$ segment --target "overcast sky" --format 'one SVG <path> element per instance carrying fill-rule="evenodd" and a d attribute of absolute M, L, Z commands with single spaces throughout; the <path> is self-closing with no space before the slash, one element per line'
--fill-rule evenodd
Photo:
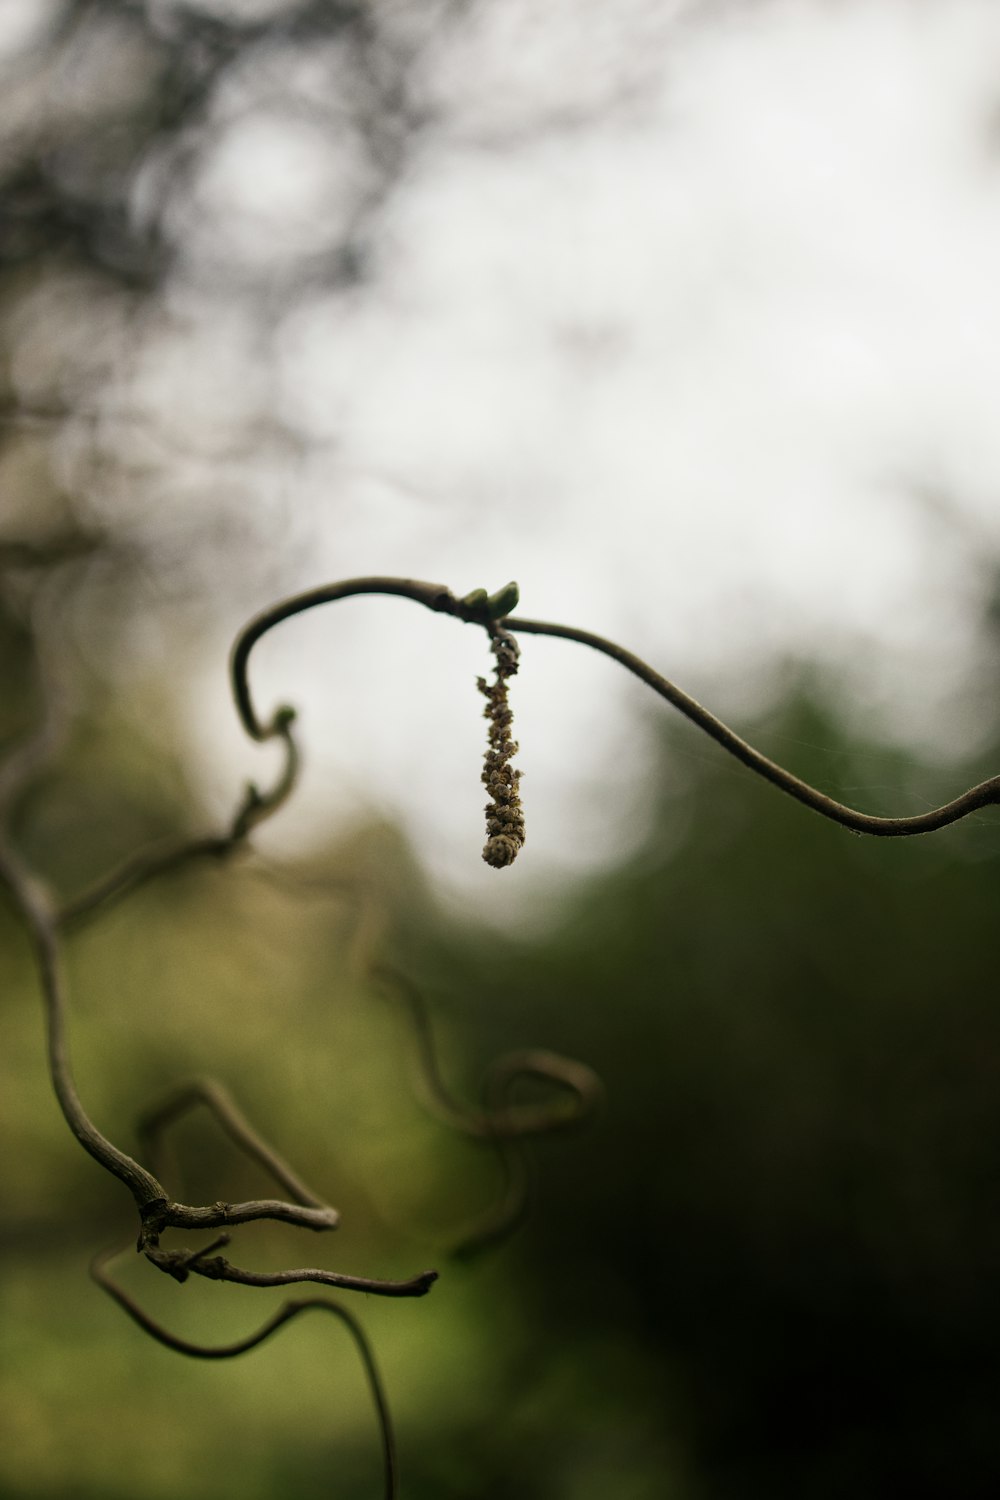
<path fill-rule="evenodd" d="M 297 585 L 368 572 L 410 574 L 466 589 L 520 581 L 523 613 L 589 626 L 636 648 L 666 674 L 748 716 L 766 692 L 761 668 L 792 653 L 848 667 L 861 716 L 922 747 L 956 750 L 990 728 L 989 707 L 964 691 L 970 651 L 1000 540 L 1000 7 L 988 0 L 680 4 L 647 0 L 481 0 L 464 21 L 438 25 L 428 4 L 414 90 L 429 118 L 392 187 L 372 210 L 368 275 L 356 286 L 301 292 L 260 340 L 245 315 L 205 288 L 206 265 L 268 275 L 342 233 L 366 190 L 366 143 L 337 101 L 351 92 L 337 47 L 246 68 L 219 103 L 178 236 L 183 251 L 167 310 L 127 375 L 155 421 L 183 433 L 274 410 L 304 443 L 292 470 L 255 472 L 253 490 L 262 509 L 290 491 L 312 537 Z M 299 702 L 310 770 L 279 841 L 383 807 L 401 813 L 439 878 L 477 900 L 500 880 L 515 903 L 626 848 L 640 829 L 648 738 L 639 690 L 605 664 L 563 644 L 527 640 L 516 696 L 529 840 L 519 865 L 499 875 L 480 866 L 480 719 L 472 678 L 486 660 L 477 634 L 398 602 L 361 602 L 291 623 L 259 649 L 254 674 L 261 702 Z M 226 801 L 239 734 L 219 692 L 220 659 L 194 687 L 208 793 Z M 201 10 L 275 12 L 281 0 L 201 0 Z M 261 753 L 241 750 L 242 765 L 260 771 Z M 234 622 L 219 622 L 219 658 Z M 416 23 L 399 3 L 400 33 Z"/>

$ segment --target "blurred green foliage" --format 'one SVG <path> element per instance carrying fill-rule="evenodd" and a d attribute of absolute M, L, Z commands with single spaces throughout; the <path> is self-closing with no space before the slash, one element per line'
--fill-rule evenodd
<path fill-rule="evenodd" d="M 992 1195 L 1000 1153 L 1000 1022 L 992 973 L 1000 834 L 995 813 L 923 840 L 863 840 L 815 817 L 667 720 L 660 769 L 649 781 L 647 842 L 629 862 L 577 888 L 549 932 L 529 938 L 444 918 L 398 833 L 373 826 L 305 861 L 276 866 L 254 856 L 175 872 L 139 891 L 69 939 L 74 1054 L 82 1093 L 95 1118 L 126 1146 L 141 1106 L 193 1072 L 222 1078 L 258 1126 L 343 1213 L 343 1229 L 319 1246 L 275 1225 L 241 1232 L 239 1261 L 274 1266 L 312 1260 L 364 1274 L 408 1274 L 437 1263 L 443 1278 L 424 1301 L 361 1307 L 393 1399 L 407 1497 L 711 1497 L 993 1493 L 1000 1475 L 994 1401 L 998 1379 L 997 1220 Z M 202 1366 L 152 1344 L 85 1279 L 89 1252 L 130 1227 L 131 1207 L 65 1132 L 44 1076 L 38 1000 L 23 940 L 3 911 L 3 1235 L 0 1490 L 10 1497 L 333 1494 L 348 1500 L 378 1491 L 377 1440 L 364 1382 L 344 1337 L 320 1319 L 229 1365 Z M 426 990 L 447 1078 L 471 1101 L 479 1071 L 497 1051 L 532 1044 L 575 1054 L 602 1073 L 608 1098 L 598 1123 L 536 1148 L 533 1211 L 515 1238 L 471 1264 L 448 1262 L 446 1247 L 498 1188 L 491 1152 L 452 1136 L 419 1106 L 412 1018 L 367 976 L 373 956 L 397 964 Z M 88 708 L 17 814 L 18 839 L 65 890 L 98 876 L 115 854 L 197 821 L 177 774 L 174 723 L 115 724 Z M 921 767 L 896 750 L 851 740 L 821 684 L 802 671 L 752 738 L 834 795 L 883 811 L 946 796 L 980 773 L 978 766 Z M 152 1312 L 189 1339 L 229 1340 L 261 1322 L 278 1296 L 213 1285 L 177 1285 L 126 1258 L 121 1279 Z M 264 1186 L 205 1118 L 193 1117 L 176 1132 L 176 1168 L 187 1202 L 244 1196 Z M 26 627 L 3 634 L 12 730 L 22 727 L 31 692 Z"/>

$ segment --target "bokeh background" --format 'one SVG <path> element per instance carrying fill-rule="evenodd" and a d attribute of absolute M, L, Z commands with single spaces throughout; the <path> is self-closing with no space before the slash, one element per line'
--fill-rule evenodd
<path fill-rule="evenodd" d="M 275 759 L 243 740 L 227 691 L 226 654 L 243 621 L 282 594 L 356 573 L 401 573 L 467 589 L 520 580 L 524 613 L 609 633 L 682 683 L 800 775 L 870 812 L 918 812 L 996 770 L 1000 535 L 1000 13 L 988 1 L 564 0 L 9 0 L 0 6 L 0 730 L 9 748 L 53 701 L 65 732 L 13 811 L 14 836 L 39 873 L 69 896 L 147 842 L 224 827 L 248 777 L 267 780 Z M 762 787 L 609 663 L 559 641 L 526 640 L 514 692 L 529 843 L 510 871 L 482 866 L 480 635 L 398 600 L 364 599 L 289 622 L 254 653 L 258 701 L 296 703 L 307 762 L 297 795 L 240 859 L 164 876 L 68 939 L 74 1053 L 83 1098 L 100 1126 L 128 1147 L 140 1108 L 191 1072 L 215 1075 L 344 1218 L 327 1245 L 278 1229 L 245 1229 L 233 1254 L 243 1264 L 323 1263 L 372 1276 L 443 1270 L 428 1299 L 359 1305 L 392 1397 L 407 1500 L 996 1495 L 1000 1478 L 999 1027 L 994 963 L 1000 824 L 990 811 L 929 839 L 866 843 Z M 132 1227 L 131 1206 L 69 1137 L 44 1076 L 40 1009 L 24 934 L 2 905 L 0 1494 L 27 1497 L 372 1496 L 380 1484 L 375 1426 L 356 1357 L 333 1323 L 303 1321 L 241 1362 L 202 1366 L 152 1344 L 85 1277 L 91 1251 Z M 448 1081 L 469 1101 L 495 1053 L 531 1044 L 581 1057 L 606 1081 L 600 1118 L 535 1150 L 533 1211 L 515 1238 L 468 1263 L 447 1250 L 501 1186 L 494 1156 L 447 1132 L 422 1106 L 413 1018 L 369 973 L 379 961 L 400 968 L 426 996 Z M 125 1260 L 122 1281 L 182 1337 L 227 1341 L 257 1325 L 279 1295 L 172 1281 Z M 192 1202 L 264 1188 L 204 1118 L 178 1130 L 176 1187 Z"/>

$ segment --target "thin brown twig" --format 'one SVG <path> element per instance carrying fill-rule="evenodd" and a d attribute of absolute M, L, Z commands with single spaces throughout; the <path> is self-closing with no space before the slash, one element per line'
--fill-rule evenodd
<path fill-rule="evenodd" d="M 485 1110 L 473 1110 L 455 1100 L 441 1074 L 428 1009 L 422 991 L 410 978 L 392 966 L 380 963 L 372 967 L 371 976 L 404 999 L 412 1019 L 417 1040 L 420 1074 L 428 1107 L 444 1123 L 469 1137 L 493 1140 L 549 1133 L 571 1128 L 589 1117 L 604 1096 L 598 1076 L 584 1064 L 556 1053 L 533 1048 L 504 1054 L 490 1064 L 484 1086 L 484 1095 L 495 1102 Z M 561 1110 L 548 1106 L 515 1106 L 500 1100 L 518 1080 L 532 1076 L 562 1088 L 573 1096 L 570 1110 Z"/>
<path fill-rule="evenodd" d="M 371 966 L 371 977 L 404 1001 L 413 1022 L 420 1078 L 427 1108 L 450 1129 L 494 1148 L 503 1176 L 495 1201 L 460 1232 L 448 1253 L 453 1257 L 465 1259 L 507 1237 L 522 1220 L 527 1209 L 531 1183 L 531 1162 L 525 1147 L 528 1140 L 580 1125 L 594 1114 L 604 1097 L 602 1082 L 587 1065 L 547 1050 L 523 1050 L 501 1055 L 488 1066 L 482 1088 L 484 1108 L 475 1110 L 456 1100 L 441 1072 L 427 1005 L 421 989 L 402 972 L 385 963 Z M 529 1106 L 515 1105 L 511 1099 L 518 1082 L 530 1076 L 563 1089 L 570 1095 L 569 1107 L 560 1109 L 557 1103 Z"/>
<path fill-rule="evenodd" d="M 889 817 L 863 813 L 824 794 L 755 749 L 707 709 L 633 653 L 599 635 L 572 627 L 517 617 L 508 617 L 503 624 L 512 631 L 558 638 L 584 645 L 613 659 L 646 684 L 749 769 L 815 812 L 856 832 L 876 836 L 909 836 L 932 832 L 956 822 L 983 807 L 1000 803 L 1000 775 L 988 778 L 942 806 L 916 815 Z"/>
<path fill-rule="evenodd" d="M 225 834 L 193 839 L 136 855 L 60 908 L 22 861 L 7 833 L 7 813 L 21 789 L 45 762 L 54 740 L 53 694 L 42 692 L 42 720 L 0 767 L 0 882 L 6 885 L 22 915 L 34 948 L 45 1007 L 49 1069 L 54 1091 L 68 1125 L 85 1150 L 130 1190 L 140 1215 L 139 1249 L 150 1263 L 181 1282 L 194 1275 L 256 1287 L 270 1287 L 311 1282 L 386 1296 L 423 1296 L 437 1278 L 434 1270 L 400 1281 L 352 1276 L 319 1268 L 298 1268 L 262 1273 L 237 1266 L 216 1252 L 229 1242 L 228 1232 L 196 1250 L 162 1248 L 160 1238 L 166 1229 L 222 1227 L 268 1218 L 320 1231 L 335 1228 L 340 1216 L 318 1198 L 253 1128 L 221 1086 L 199 1079 L 182 1086 L 143 1120 L 141 1132 L 150 1159 L 156 1161 L 165 1129 L 200 1102 L 210 1109 L 237 1147 L 261 1166 L 296 1200 L 259 1199 L 251 1202 L 189 1206 L 170 1199 L 155 1174 L 115 1146 L 90 1119 L 77 1092 L 68 1051 L 65 981 L 61 971 L 60 932 L 102 910 L 160 874 L 203 857 L 225 858 L 243 842 L 254 826 L 277 809 L 293 789 L 298 771 L 298 751 L 291 729 L 294 713 L 281 708 L 257 738 L 281 737 L 285 751 L 284 766 L 274 786 L 265 794 L 250 785 Z M 178 1339 L 150 1318 L 109 1276 L 104 1253 L 93 1262 L 93 1277 L 147 1333 L 173 1349 L 201 1358 L 230 1358 L 257 1346 L 298 1313 L 312 1307 L 327 1309 L 347 1324 L 363 1362 L 377 1412 L 382 1439 L 386 1496 L 391 1500 L 397 1493 L 395 1449 L 389 1412 L 371 1350 L 358 1323 L 338 1304 L 316 1298 L 287 1304 L 253 1335 L 232 1345 L 213 1348 Z"/>
<path fill-rule="evenodd" d="M 140 1117 L 137 1130 L 147 1158 L 159 1175 L 163 1175 L 160 1157 L 167 1129 L 201 1103 L 207 1108 L 240 1151 L 259 1165 L 301 1205 L 327 1210 L 327 1206 L 250 1124 L 226 1089 L 214 1079 L 196 1078 L 182 1082 L 158 1105 L 149 1109 Z"/>
<path fill-rule="evenodd" d="M 143 1254 L 155 1266 L 182 1283 L 192 1273 L 206 1279 L 262 1288 L 268 1288 L 306 1283 L 314 1283 L 367 1294 L 395 1298 L 416 1298 L 425 1295 L 438 1278 L 437 1270 L 425 1271 L 403 1281 L 350 1275 L 323 1268 L 294 1268 L 270 1272 L 253 1271 L 235 1265 L 223 1256 L 209 1255 L 207 1251 L 165 1250 L 152 1240 L 141 1245 Z M 210 1219 L 192 1227 L 211 1228 L 223 1223 L 246 1222 L 222 1216 Z M 254 1217 L 281 1218 L 273 1213 Z M 318 1229 L 331 1226 L 317 1224 Z"/>
<path fill-rule="evenodd" d="M 21 910 L 34 943 L 46 1011 L 49 1069 L 54 1091 L 68 1125 L 84 1149 L 130 1190 L 142 1220 L 138 1245 L 150 1262 L 173 1276 L 188 1252 L 160 1250 L 159 1237 L 167 1229 L 206 1229 L 227 1227 L 264 1219 L 281 1221 L 320 1231 L 335 1228 L 340 1220 L 337 1211 L 312 1198 L 306 1203 L 288 1203 L 274 1199 L 192 1206 L 172 1201 L 155 1175 L 113 1144 L 93 1123 L 80 1101 L 70 1064 L 65 1025 L 65 998 L 52 908 L 37 884 L 23 870 L 8 847 L 0 844 L 0 879 L 4 879 Z M 430 1270 L 404 1281 L 354 1276 L 310 1267 L 268 1274 L 248 1271 L 218 1257 L 188 1267 L 197 1275 L 249 1285 L 270 1286 L 309 1281 L 387 1296 L 424 1296 L 438 1274 Z M 267 1161 L 273 1154 L 242 1117 L 235 1137 L 246 1150 L 254 1139 L 252 1153 L 257 1161 Z"/>
<path fill-rule="evenodd" d="M 10 846 L 5 829 L 0 829 L 0 879 L 5 883 L 21 913 L 33 945 L 44 1005 L 48 1066 L 54 1092 L 68 1126 L 85 1151 L 129 1189 L 140 1213 L 165 1196 L 161 1185 L 151 1173 L 118 1148 L 98 1129 L 87 1113 L 77 1092 L 69 1055 L 65 1010 L 65 987 L 51 901 L 43 886 L 28 874 Z"/>
<path fill-rule="evenodd" d="M 286 760 L 274 786 L 265 793 L 250 785 L 223 840 L 193 840 L 184 845 L 139 856 L 60 911 L 47 887 L 30 872 L 14 848 L 8 832 L 8 813 L 21 789 L 34 774 L 51 737 L 52 693 L 46 693 L 36 656 L 35 665 L 43 708 L 41 725 L 9 759 L 0 782 L 0 882 L 7 887 L 24 920 L 34 951 L 45 1010 L 48 1066 L 54 1092 L 70 1130 L 88 1154 L 129 1189 L 140 1216 L 138 1248 L 160 1269 L 176 1276 L 178 1270 L 253 1285 L 277 1285 L 300 1281 L 315 1281 L 387 1296 L 422 1296 L 437 1277 L 431 1271 L 403 1281 L 359 1277 L 311 1268 L 262 1274 L 234 1266 L 222 1257 L 192 1258 L 189 1251 L 164 1251 L 158 1242 L 164 1230 L 221 1228 L 268 1218 L 323 1232 L 337 1227 L 340 1214 L 310 1193 L 232 1105 L 224 1121 L 234 1139 L 285 1186 L 294 1180 L 293 1203 L 272 1199 L 194 1206 L 172 1201 L 155 1174 L 114 1144 L 93 1122 L 80 1100 L 71 1065 L 67 1031 L 67 997 L 59 941 L 60 926 L 80 920 L 136 888 L 137 884 L 223 843 L 235 845 L 283 803 L 295 785 L 299 761 L 291 726 L 295 715 L 289 709 L 275 714 L 268 735 L 282 738 Z M 206 1099 L 225 1118 L 227 1096 L 220 1092 Z"/>
<path fill-rule="evenodd" d="M 1000 776 L 991 777 L 937 808 L 910 816 L 890 817 L 867 814 L 831 798 L 753 748 L 721 720 L 635 654 L 598 634 L 566 625 L 505 614 L 502 619 L 503 630 L 558 638 L 582 645 L 609 657 L 641 680 L 753 772 L 819 814 L 854 831 L 877 836 L 910 836 L 934 831 L 951 824 L 984 807 L 1000 803 Z M 491 630 L 496 620 L 489 612 L 483 590 L 483 602 L 472 602 L 469 596 L 459 599 L 444 586 L 411 579 L 372 576 L 341 581 L 283 600 L 253 619 L 239 635 L 231 657 L 231 678 L 235 701 L 245 728 L 252 737 L 261 741 L 277 731 L 279 717 L 292 711 L 282 707 L 269 726 L 263 727 L 253 706 L 247 674 L 250 653 L 254 645 L 275 625 L 320 605 L 353 596 L 375 594 L 403 596 L 430 609 Z"/>
<path fill-rule="evenodd" d="M 203 858 L 226 859 L 243 847 L 252 830 L 278 810 L 294 789 L 300 769 L 299 749 L 291 730 L 292 717 L 279 717 L 274 733 L 282 739 L 285 753 L 283 766 L 272 789 L 262 793 L 254 783 L 248 786 L 226 832 L 174 842 L 133 855 L 93 885 L 62 905 L 55 915 L 56 924 L 63 929 L 77 925 L 101 909 L 106 909 L 154 878 Z"/>
<path fill-rule="evenodd" d="M 203 858 L 224 859 L 236 850 L 238 842 L 229 835 L 210 836 L 177 842 L 131 856 L 97 882 L 63 904 L 54 915 L 58 928 L 66 930 L 80 924 L 101 908 L 108 908 L 155 877 Z"/>
<path fill-rule="evenodd" d="M 254 1333 L 226 1345 L 203 1345 L 180 1338 L 147 1314 L 135 1300 L 113 1279 L 107 1268 L 109 1262 L 128 1246 L 114 1245 L 100 1252 L 91 1262 L 90 1272 L 95 1281 L 139 1327 L 163 1346 L 190 1357 L 208 1360 L 222 1360 L 237 1357 L 259 1346 L 280 1329 L 304 1312 L 315 1310 L 331 1313 L 347 1327 L 361 1361 L 375 1409 L 382 1450 L 385 1500 L 395 1500 L 398 1492 L 398 1468 L 394 1435 L 388 1401 L 371 1346 L 359 1322 L 344 1306 L 325 1298 L 307 1298 L 287 1301 Z"/>

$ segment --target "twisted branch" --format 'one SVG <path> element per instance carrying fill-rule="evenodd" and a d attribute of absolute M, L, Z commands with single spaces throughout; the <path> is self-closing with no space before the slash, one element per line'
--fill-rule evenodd
<path fill-rule="evenodd" d="M 523 1218 L 529 1202 L 532 1164 L 524 1147 L 528 1140 L 581 1125 L 594 1114 L 605 1096 L 599 1077 L 587 1065 L 555 1053 L 538 1049 L 516 1051 L 499 1056 L 488 1066 L 482 1085 L 483 1109 L 471 1109 L 455 1099 L 442 1075 L 427 1004 L 420 988 L 402 972 L 386 964 L 373 965 L 370 976 L 404 1003 L 410 1015 L 417 1044 L 417 1061 L 427 1109 L 451 1130 L 493 1148 L 502 1172 L 501 1188 L 493 1204 L 460 1232 L 449 1252 L 454 1258 L 468 1258 L 509 1235 Z M 521 1079 L 534 1078 L 566 1092 L 567 1100 L 533 1105 L 518 1105 L 513 1102 L 514 1090 Z"/>
<path fill-rule="evenodd" d="M 916 815 L 892 817 L 867 814 L 829 797 L 755 749 L 701 704 L 630 651 L 594 633 L 572 627 L 511 616 L 504 621 L 505 628 L 521 633 L 556 637 L 580 644 L 606 655 L 644 682 L 746 767 L 804 805 L 855 832 L 877 836 L 908 836 L 932 832 L 951 824 L 988 805 L 1000 804 L 1000 775 L 989 778 L 939 807 Z"/>
<path fill-rule="evenodd" d="M 277 810 L 294 789 L 299 763 L 292 708 L 282 705 L 266 721 L 259 719 L 250 694 L 247 663 L 255 643 L 282 621 L 326 603 L 362 594 L 397 595 L 486 630 L 497 659 L 497 680 L 486 692 L 491 726 L 490 756 L 485 775 L 493 797 L 491 838 L 523 843 L 516 774 L 508 766 L 514 747 L 504 689 L 517 664 L 512 633 L 554 636 L 596 650 L 622 665 L 752 771 L 814 811 L 854 831 L 879 836 L 905 836 L 935 831 L 1000 800 L 1000 775 L 980 783 L 937 809 L 906 817 L 876 817 L 836 801 L 757 751 L 714 715 L 632 652 L 590 631 L 509 615 L 517 600 L 516 584 L 489 596 L 481 589 L 459 598 L 441 584 L 376 576 L 338 582 L 282 601 L 252 620 L 238 636 L 231 658 L 231 679 L 237 709 L 246 732 L 256 741 L 282 740 L 284 766 L 270 791 L 249 785 L 226 831 L 140 853 L 60 907 L 20 858 L 8 833 L 10 807 L 44 758 L 53 737 L 52 694 L 42 694 L 43 720 L 0 769 L 0 875 L 24 921 L 34 950 L 45 1011 L 48 1062 L 53 1088 L 69 1128 L 85 1150 L 130 1191 L 140 1218 L 138 1249 L 152 1265 L 181 1282 L 193 1275 L 258 1287 L 313 1282 L 386 1296 L 422 1296 L 437 1277 L 433 1270 L 402 1281 L 358 1277 L 312 1267 L 261 1273 L 236 1266 L 217 1252 L 229 1243 L 229 1228 L 259 1219 L 279 1220 L 319 1232 L 336 1228 L 339 1214 L 315 1195 L 253 1128 L 220 1086 L 200 1079 L 181 1086 L 145 1118 L 140 1131 L 149 1167 L 133 1159 L 100 1131 L 84 1108 L 73 1078 L 66 1031 L 66 988 L 61 966 L 60 935 L 164 872 L 201 858 L 225 859 L 243 845 L 254 827 Z M 483 1083 L 483 1109 L 472 1110 L 455 1101 L 441 1076 L 423 998 L 400 974 L 384 968 L 375 973 L 406 1001 L 415 1024 L 422 1075 L 432 1107 L 451 1127 L 496 1149 L 507 1179 L 499 1201 L 463 1240 L 458 1253 L 470 1251 L 506 1232 L 523 1211 L 528 1181 L 523 1145 L 528 1139 L 576 1124 L 592 1111 L 600 1097 L 600 1081 L 583 1065 L 544 1051 L 507 1053 L 492 1064 Z M 172 1200 L 162 1185 L 159 1158 L 166 1128 L 199 1103 L 210 1109 L 237 1148 L 268 1172 L 289 1197 L 194 1206 Z M 347 1324 L 363 1361 L 382 1431 L 387 1497 L 396 1495 L 395 1457 L 388 1411 L 371 1352 L 355 1319 L 337 1304 L 319 1298 L 288 1302 L 255 1333 L 230 1345 L 211 1347 L 181 1341 L 147 1316 L 108 1274 L 109 1250 L 93 1262 L 93 1277 L 138 1325 L 168 1347 L 197 1357 L 227 1359 L 254 1348 L 303 1310 L 323 1307 Z M 568 1096 L 565 1104 L 516 1104 L 513 1090 L 527 1076 L 555 1086 Z M 197 1250 L 164 1248 L 159 1241 L 168 1229 L 221 1229 L 213 1243 Z"/>
<path fill-rule="evenodd" d="M 108 1263 L 128 1246 L 113 1245 L 100 1252 L 91 1262 L 90 1273 L 95 1282 L 151 1337 L 166 1347 L 190 1357 L 211 1360 L 222 1360 L 236 1357 L 257 1347 L 302 1313 L 314 1310 L 324 1311 L 334 1315 L 346 1326 L 354 1342 L 374 1404 L 382 1448 L 385 1500 L 395 1500 L 398 1493 L 398 1470 L 395 1441 L 388 1402 L 371 1347 L 359 1322 L 343 1305 L 324 1298 L 309 1298 L 286 1301 L 258 1330 L 244 1338 L 225 1345 L 202 1345 L 180 1338 L 148 1315 L 132 1297 L 121 1288 L 108 1271 Z"/>
<path fill-rule="evenodd" d="M 887 817 L 868 814 L 833 799 L 755 749 L 697 701 L 629 650 L 595 633 L 565 625 L 507 614 L 501 618 L 504 631 L 561 638 L 604 654 L 637 677 L 754 773 L 821 815 L 856 832 L 879 836 L 908 836 L 931 832 L 954 823 L 985 806 L 1000 803 L 1000 776 L 990 777 L 938 808 L 911 816 Z M 252 703 L 247 674 L 249 654 L 258 640 L 278 623 L 323 604 L 356 595 L 381 594 L 406 597 L 433 611 L 447 614 L 492 632 L 497 618 L 495 600 L 508 598 L 507 589 L 488 600 L 483 589 L 459 599 L 441 585 L 400 578 L 363 577 L 325 586 L 282 601 L 252 620 L 238 637 L 231 659 L 231 677 L 236 704 L 246 731 L 256 739 L 265 739 L 275 732 L 276 718 L 290 709 L 280 709 L 269 727 L 263 729 Z"/>
<path fill-rule="evenodd" d="M 117 868 L 62 906 L 53 916 L 60 929 L 71 928 L 162 874 L 204 858 L 226 859 L 242 847 L 255 827 L 279 809 L 291 794 L 297 781 L 300 767 L 300 753 L 291 729 L 293 714 L 276 715 L 271 733 L 281 738 L 284 749 L 284 762 L 273 787 L 264 793 L 253 783 L 249 783 L 225 833 L 167 843 L 165 846 L 141 852 L 127 859 Z"/>
<path fill-rule="evenodd" d="M 286 759 L 275 785 L 267 792 L 248 786 L 225 835 L 199 839 L 134 858 L 61 909 L 45 885 L 28 870 L 13 846 L 9 832 L 10 811 L 20 793 L 39 769 L 41 757 L 53 738 L 55 694 L 39 682 L 43 710 L 41 723 L 9 757 L 0 775 L 0 876 L 23 919 L 33 947 L 45 1011 L 48 1066 L 53 1089 L 67 1124 L 83 1149 L 130 1191 L 140 1217 L 138 1248 L 158 1269 L 265 1286 L 311 1281 L 387 1296 L 423 1296 L 437 1276 L 429 1271 L 404 1281 L 359 1277 L 310 1268 L 271 1273 L 250 1272 L 218 1257 L 161 1249 L 160 1237 L 166 1229 L 223 1228 L 267 1218 L 318 1231 L 334 1229 L 340 1220 L 337 1211 L 317 1198 L 261 1139 L 220 1088 L 208 1084 L 190 1085 L 155 1114 L 146 1132 L 155 1132 L 199 1099 L 211 1108 L 238 1146 L 266 1168 L 295 1201 L 272 1199 L 194 1206 L 172 1201 L 156 1174 L 116 1146 L 93 1122 L 80 1100 L 71 1065 L 66 1024 L 67 995 L 59 942 L 61 929 L 90 916 L 157 875 L 208 852 L 225 853 L 243 841 L 257 824 L 277 810 L 293 789 L 298 769 L 298 752 L 291 730 L 293 712 L 278 710 L 265 736 L 282 738 Z M 41 677 L 37 654 L 34 663 L 36 679 Z"/>

